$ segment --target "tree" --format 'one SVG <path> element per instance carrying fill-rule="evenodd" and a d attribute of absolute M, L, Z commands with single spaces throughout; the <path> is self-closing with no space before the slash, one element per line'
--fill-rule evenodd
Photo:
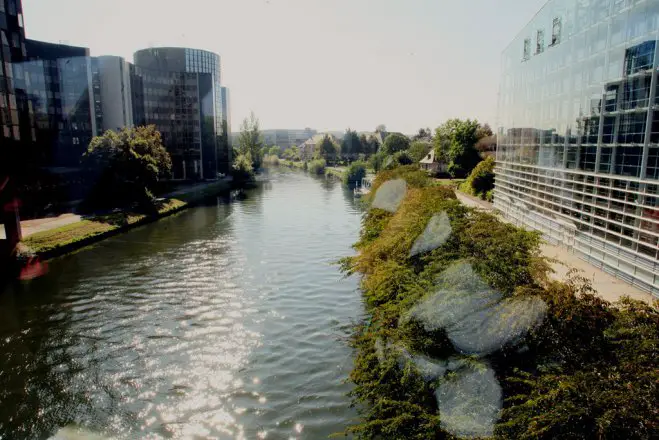
<path fill-rule="evenodd" d="M 331 163 L 335 161 L 337 157 L 337 147 L 333 140 L 331 139 L 329 135 L 325 135 L 317 146 L 316 149 L 316 156 L 319 158 L 325 159 L 326 162 Z"/>
<path fill-rule="evenodd" d="M 277 146 L 271 146 L 269 150 L 269 155 L 274 156 L 280 157 L 281 155 L 281 147 Z"/>
<path fill-rule="evenodd" d="M 417 163 L 425 157 L 431 150 L 433 146 L 429 142 L 417 140 L 412 142 L 408 150 L 408 152 L 413 161 Z"/>
<path fill-rule="evenodd" d="M 378 151 L 380 145 L 376 138 L 371 135 L 367 136 L 366 134 L 361 134 L 359 137 L 362 148 L 362 151 L 365 156 L 368 157 L 374 154 Z"/>
<path fill-rule="evenodd" d="M 93 209 L 125 206 L 134 203 L 145 209 L 153 208 L 153 192 L 158 181 L 170 175 L 172 164 L 170 156 L 162 144 L 161 137 L 154 125 L 131 128 L 125 128 L 118 132 L 108 130 L 101 136 L 94 137 L 82 159 L 82 164 L 88 178 L 96 181 L 91 196 L 87 201 L 87 206 Z"/>
<path fill-rule="evenodd" d="M 399 166 L 408 165 L 410 165 L 414 163 L 411 157 L 407 151 L 403 150 L 404 151 L 399 151 L 395 153 L 392 157 L 393 161 L 393 163 Z"/>
<path fill-rule="evenodd" d="M 385 125 L 384 124 L 380 124 L 376 127 L 375 132 L 378 133 L 386 133 L 387 131 L 387 129 Z"/>
<path fill-rule="evenodd" d="M 254 179 L 254 171 L 252 167 L 252 161 L 249 156 L 244 154 L 241 154 L 236 157 L 232 167 L 232 174 L 234 182 L 238 184 L 244 184 L 250 182 Z"/>
<path fill-rule="evenodd" d="M 399 151 L 408 150 L 410 143 L 409 139 L 405 136 L 399 133 L 390 133 L 385 139 L 382 148 L 383 153 L 387 155 L 391 155 Z"/>
<path fill-rule="evenodd" d="M 355 161 L 344 171 L 343 181 L 346 185 L 360 183 L 366 175 L 366 163 L 359 161 Z"/>
<path fill-rule="evenodd" d="M 243 155 L 251 160 L 253 169 L 257 170 L 260 168 L 262 159 L 262 149 L 264 144 L 260 128 L 260 122 L 253 112 L 251 112 L 250 117 L 244 119 L 241 125 L 241 131 L 237 139 L 239 154 Z"/>
<path fill-rule="evenodd" d="M 341 153 L 342 157 L 348 160 L 353 160 L 358 157 L 359 154 L 363 153 L 363 146 L 360 139 L 359 135 L 354 131 L 347 129 L 341 144 Z"/>
<path fill-rule="evenodd" d="M 494 158 L 490 156 L 481 162 L 474 168 L 465 182 L 461 185 L 461 189 L 466 192 L 486 200 L 491 196 L 491 192 L 494 188 L 495 177 L 494 170 L 495 163 Z"/>
<path fill-rule="evenodd" d="M 448 161 L 448 172 L 455 177 L 461 177 L 467 175 L 476 165 L 480 161 L 480 157 L 475 147 L 478 137 L 477 131 L 479 130 L 480 126 L 476 120 L 469 120 L 451 119 L 446 122 L 436 129 L 435 140 L 435 147 L 436 157 Z"/>
<path fill-rule="evenodd" d="M 428 128 L 420 128 L 417 133 L 412 137 L 412 141 L 426 141 L 431 142 L 433 138 L 432 137 L 432 131 Z"/>

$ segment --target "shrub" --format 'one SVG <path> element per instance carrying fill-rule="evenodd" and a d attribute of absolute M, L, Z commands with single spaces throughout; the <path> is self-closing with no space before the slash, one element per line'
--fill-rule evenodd
<path fill-rule="evenodd" d="M 326 161 L 323 159 L 319 159 L 309 162 L 308 167 L 308 171 L 313 174 L 320 175 L 324 175 L 326 167 Z"/>
<path fill-rule="evenodd" d="M 392 155 L 394 166 L 399 166 L 410 165 L 414 163 L 414 162 L 410 155 L 407 151 L 400 151 Z"/>
<path fill-rule="evenodd" d="M 494 181 L 495 177 L 494 170 L 495 162 L 494 158 L 490 156 L 481 162 L 475 167 L 466 180 L 461 186 L 460 189 L 465 192 L 479 197 L 485 200 L 488 198 L 488 192 L 492 191 L 494 187 Z"/>
<path fill-rule="evenodd" d="M 345 273 L 359 273 L 362 277 L 360 285 L 367 310 L 366 321 L 355 327 L 351 342 L 356 354 L 350 378 L 356 385 L 351 394 L 362 415 L 362 421 L 346 430 L 359 438 L 453 438 L 439 423 L 442 418 L 434 393 L 438 382 L 423 380 L 421 372 L 392 347 L 405 347 L 409 354 L 469 363 L 475 361 L 458 353 L 442 329 L 428 329 L 413 319 L 402 319 L 430 291 L 438 275 L 455 262 L 467 261 L 481 279 L 506 297 L 518 299 L 533 297 L 544 300 L 546 311 L 545 319 L 520 339 L 484 357 L 494 370 L 505 400 L 494 434 L 496 438 L 655 438 L 659 429 L 656 408 L 659 379 L 656 357 L 659 340 L 659 311 L 656 306 L 625 299 L 613 304 L 595 296 L 586 278 L 572 276 L 565 282 L 548 281 L 549 264 L 539 251 L 540 236 L 502 222 L 494 216 L 468 208 L 458 202 L 450 188 L 432 185 L 423 171 L 407 166 L 377 173 L 372 194 L 384 183 L 392 179 L 404 179 L 407 183 L 407 194 L 394 214 L 371 208 L 364 216 L 359 240 L 354 246 L 359 254 L 340 260 Z M 410 257 L 410 248 L 438 211 L 445 211 L 451 223 L 451 234 L 443 245 L 422 255 Z"/>
<path fill-rule="evenodd" d="M 271 154 L 269 155 L 265 155 L 263 159 L 263 163 L 273 166 L 278 166 L 279 164 L 279 157 L 276 155 Z"/>
<path fill-rule="evenodd" d="M 254 171 L 252 165 L 252 161 L 248 154 L 239 154 L 234 160 L 232 170 L 232 174 L 234 182 L 240 184 L 246 183 L 254 180 Z"/>
<path fill-rule="evenodd" d="M 366 163 L 357 161 L 352 163 L 348 167 L 345 171 L 343 177 L 343 182 L 346 184 L 352 184 L 359 183 L 366 175 Z"/>

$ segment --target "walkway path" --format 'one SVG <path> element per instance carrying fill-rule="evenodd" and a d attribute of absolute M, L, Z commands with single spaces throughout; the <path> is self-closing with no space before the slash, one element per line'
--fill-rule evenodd
<path fill-rule="evenodd" d="M 81 216 L 79 215 L 67 213 L 56 217 L 50 217 L 21 221 L 22 236 L 24 238 L 37 233 L 40 232 L 56 228 L 81 221 Z M 0 239 L 5 239 L 5 232 L 3 228 L 0 228 Z"/>
<path fill-rule="evenodd" d="M 555 279 L 560 281 L 565 280 L 568 272 L 572 267 L 581 271 L 582 275 L 590 279 L 594 289 L 598 292 L 599 296 L 609 301 L 615 301 L 624 295 L 647 302 L 651 302 L 654 298 L 651 294 L 634 287 L 591 265 L 583 260 L 563 246 L 556 246 L 545 242 L 541 246 L 541 251 L 546 257 L 559 260 L 551 265 L 554 272 L 551 276 Z M 459 191 L 455 191 L 456 197 L 465 205 L 492 212 L 496 212 L 492 204 Z M 502 215 L 498 217 L 506 222 Z"/>

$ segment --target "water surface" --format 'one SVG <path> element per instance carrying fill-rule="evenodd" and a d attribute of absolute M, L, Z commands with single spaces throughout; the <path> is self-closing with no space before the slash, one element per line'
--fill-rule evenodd
<path fill-rule="evenodd" d="M 7 286 L 0 294 L 0 439 L 49 438 L 61 427 L 74 425 L 117 438 L 299 438 L 318 439 L 342 430 L 356 416 L 346 395 L 351 386 L 344 382 L 352 365 L 351 351 L 344 341 L 362 311 L 356 279 L 344 279 L 331 261 L 351 253 L 350 245 L 357 239 L 360 214 L 350 192 L 337 183 L 313 179 L 300 172 L 276 171 L 244 200 L 231 202 L 221 200 L 132 231 L 52 262 L 47 275 L 31 282 Z"/>

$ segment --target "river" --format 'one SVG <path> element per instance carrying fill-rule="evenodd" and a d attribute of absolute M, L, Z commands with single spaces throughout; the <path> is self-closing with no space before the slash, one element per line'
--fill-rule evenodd
<path fill-rule="evenodd" d="M 0 439 L 49 438 L 62 428 L 76 425 L 105 437 L 124 439 L 146 438 L 317 439 L 341 431 L 357 416 L 346 394 L 351 389 L 346 379 L 352 365 L 352 353 L 345 340 L 363 312 L 356 278 L 344 279 L 332 261 L 351 253 L 360 225 L 360 210 L 349 191 L 337 182 L 315 179 L 297 171 L 272 171 L 258 188 L 248 191 L 244 200 L 230 202 L 218 199 L 50 262 L 48 274 L 33 281 L 6 286 L 0 294 Z"/>

